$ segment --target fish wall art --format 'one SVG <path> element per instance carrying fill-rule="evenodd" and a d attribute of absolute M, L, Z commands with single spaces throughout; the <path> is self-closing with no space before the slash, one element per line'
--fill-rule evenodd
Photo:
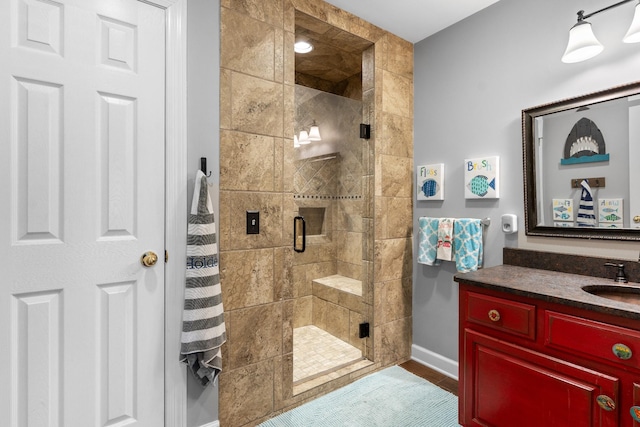
<path fill-rule="evenodd" d="M 618 224 L 623 223 L 624 218 L 623 209 L 623 198 L 609 199 L 602 198 L 597 201 L 598 211 L 598 219 L 599 223 L 609 225 Z"/>
<path fill-rule="evenodd" d="M 499 156 L 492 156 L 490 157 L 485 157 L 465 160 L 464 169 L 465 177 L 464 181 L 465 187 L 465 199 L 495 199 L 499 198 Z"/>
<path fill-rule="evenodd" d="M 553 220 L 556 221 L 564 221 L 562 222 L 574 221 L 573 199 L 553 199 L 552 204 Z"/>
<path fill-rule="evenodd" d="M 438 164 L 434 164 L 418 166 L 416 172 L 417 178 L 416 182 L 417 194 L 417 200 L 444 200 L 444 166 L 443 162 Z"/>

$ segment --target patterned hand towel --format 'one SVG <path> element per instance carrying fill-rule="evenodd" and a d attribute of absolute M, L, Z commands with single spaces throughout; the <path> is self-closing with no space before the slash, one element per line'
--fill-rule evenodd
<path fill-rule="evenodd" d="M 419 224 L 418 247 L 418 263 L 433 266 L 438 266 L 441 262 L 436 257 L 437 251 L 439 218 L 435 218 L 419 217 Z"/>
<path fill-rule="evenodd" d="M 452 239 L 454 219 L 450 218 L 440 218 L 438 227 L 438 231 L 437 236 L 438 236 L 437 247 L 437 259 L 449 261 L 453 260 L 452 259 Z"/>
<path fill-rule="evenodd" d="M 226 333 L 219 275 L 216 230 L 212 204 L 209 195 L 207 179 L 199 170 L 196 176 L 194 195 L 188 222 L 186 283 L 181 342 L 181 361 L 187 364 L 203 386 L 214 382 L 222 369 L 221 358 L 221 346 L 226 340 Z"/>
<path fill-rule="evenodd" d="M 581 197 L 579 207 L 577 218 L 577 225 L 580 227 L 596 227 L 596 218 L 594 212 L 594 206 L 592 194 L 592 191 L 587 181 L 583 180 L 581 183 L 582 189 Z"/>
<path fill-rule="evenodd" d="M 483 256 L 483 245 L 482 241 L 483 229 L 481 219 L 462 218 L 455 220 L 453 235 L 454 248 L 456 267 L 458 271 L 463 273 L 468 272 L 475 271 L 482 266 Z"/>

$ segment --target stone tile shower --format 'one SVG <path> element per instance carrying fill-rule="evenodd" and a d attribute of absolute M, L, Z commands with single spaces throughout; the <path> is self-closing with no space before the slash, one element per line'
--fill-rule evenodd
<path fill-rule="evenodd" d="M 228 334 L 223 350 L 224 369 L 220 377 L 219 402 L 220 425 L 251 427 L 272 416 L 349 383 L 370 372 L 408 359 L 411 348 L 411 309 L 413 101 L 413 45 L 321 0 L 221 0 L 220 103 L 220 196 L 219 243 L 222 287 Z M 336 151 L 314 151 L 309 147 L 300 158 L 293 146 L 296 123 L 296 88 L 301 86 L 361 101 L 362 114 L 354 123 L 371 122 L 371 140 L 360 140 L 362 169 L 361 199 L 340 199 L 344 196 L 358 196 L 357 190 L 340 193 L 337 186 L 332 199 L 325 199 L 324 219 L 303 253 L 293 251 L 293 219 L 297 214 L 314 215 L 305 208 L 323 207 L 301 197 L 294 182 L 298 160 L 324 159 L 313 164 L 327 164 L 329 170 L 350 169 L 350 154 L 323 157 Z M 334 333 L 361 354 L 362 361 L 299 384 L 294 378 L 294 326 L 315 324 L 319 335 Z M 325 60 L 325 77 L 302 73 L 293 50 L 298 24 L 307 17 L 313 18 L 313 29 L 342 39 L 341 45 L 358 52 L 362 75 L 333 84 L 329 76 L 340 68 Z M 312 281 L 330 277 L 335 273 L 362 284 L 361 298 Z M 260 211 L 260 234 L 246 234 L 246 211 Z M 355 339 L 359 314 L 370 323 L 370 337 L 363 340 Z M 317 116 L 324 143 L 330 140 L 330 123 Z M 349 319 L 348 338 L 342 323 L 333 322 L 338 315 Z M 328 314 L 329 303 L 344 308 L 341 314 Z M 344 213 L 334 215 L 336 204 L 344 204 Z M 313 342 L 323 338 L 313 335 L 301 339 Z M 364 46 L 359 45 L 350 36 L 366 41 Z M 358 180 L 347 177 L 342 184 L 354 183 Z M 314 285 L 318 303 L 313 311 Z"/>
<path fill-rule="evenodd" d="M 323 258 L 296 263 L 293 274 L 295 303 L 293 326 L 293 382 L 295 394 L 345 373 L 372 364 L 367 359 L 366 338 L 359 338 L 359 325 L 368 321 L 363 302 L 363 239 L 368 238 L 363 227 L 363 191 L 366 174 L 364 168 L 365 145 L 359 137 L 359 124 L 362 120 L 362 101 L 297 85 L 295 91 L 295 129 L 297 134 L 313 123 L 319 124 L 323 140 L 296 146 L 293 179 L 295 204 L 298 209 L 297 214 L 305 219 L 307 245 L 312 250 L 325 254 Z"/>

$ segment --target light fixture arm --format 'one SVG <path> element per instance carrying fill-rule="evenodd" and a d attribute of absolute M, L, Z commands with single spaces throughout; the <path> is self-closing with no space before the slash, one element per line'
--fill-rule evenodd
<path fill-rule="evenodd" d="M 562 62 L 567 63 L 572 63 L 584 61 L 597 55 L 603 51 L 604 47 L 597 39 L 594 34 L 590 23 L 587 19 L 597 14 L 617 7 L 635 0 L 621 0 L 609 6 L 585 15 L 584 10 L 577 11 L 577 23 L 570 28 L 569 33 L 569 39 L 566 50 L 562 57 Z M 634 16 L 628 30 L 622 41 L 625 43 L 636 43 L 640 42 L 640 0 L 636 0 L 639 3 L 635 5 Z"/>
<path fill-rule="evenodd" d="M 629 2 L 633 1 L 635 0 L 624 0 L 619 2 L 601 9 L 591 13 L 585 15 L 583 10 L 581 10 L 577 12 L 578 16 L 578 22 L 580 22 L 593 16 L 597 14 L 608 10 Z"/>

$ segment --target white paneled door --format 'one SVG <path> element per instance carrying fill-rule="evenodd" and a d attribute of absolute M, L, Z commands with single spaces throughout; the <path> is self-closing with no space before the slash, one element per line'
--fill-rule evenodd
<path fill-rule="evenodd" d="M 1 0 L 0 5 L 0 425 L 10 427 L 71 427 L 116 426 L 157 427 L 164 425 L 164 201 L 165 11 L 138 0 Z M 154 251 L 160 260 L 149 268 L 141 265 L 141 254 Z"/>

